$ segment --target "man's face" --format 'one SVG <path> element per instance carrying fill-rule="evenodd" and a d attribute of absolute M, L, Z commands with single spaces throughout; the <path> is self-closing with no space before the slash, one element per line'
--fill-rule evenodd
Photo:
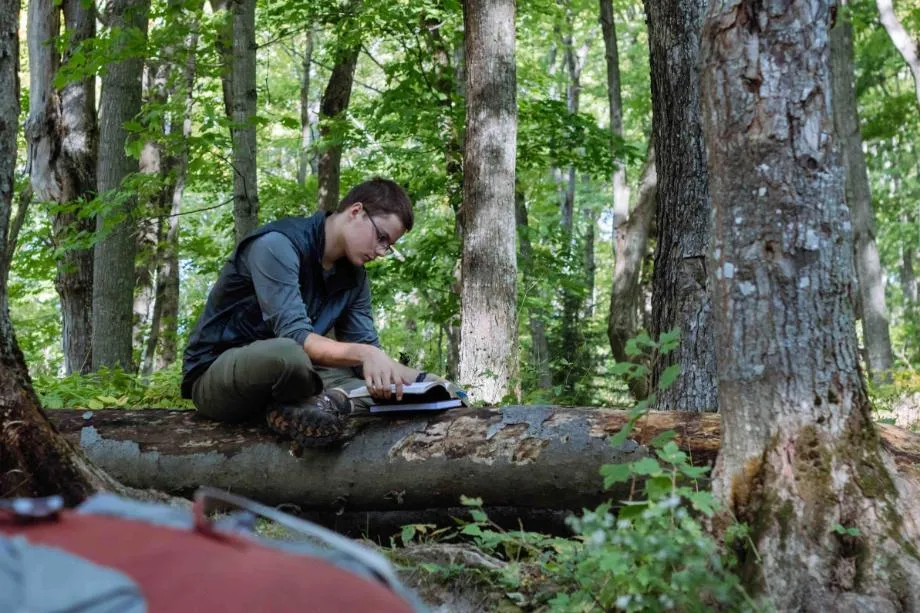
<path fill-rule="evenodd" d="M 347 223 L 345 233 L 345 255 L 352 264 L 360 266 L 377 258 L 387 255 L 389 249 L 404 233 L 403 225 L 393 213 L 370 216 L 360 203 L 356 203 L 347 210 Z"/>

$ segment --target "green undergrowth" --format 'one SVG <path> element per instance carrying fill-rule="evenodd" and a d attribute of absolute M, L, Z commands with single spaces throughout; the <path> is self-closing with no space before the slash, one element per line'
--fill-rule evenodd
<path fill-rule="evenodd" d="M 111 369 L 103 368 L 96 372 L 82 375 L 77 374 L 64 377 L 41 375 L 33 378 L 33 386 L 38 394 L 43 408 L 50 409 L 154 408 L 193 408 L 191 401 L 181 398 L 180 391 L 181 375 L 178 364 L 169 368 L 158 371 L 146 377 L 125 372 L 118 368 Z"/>
<path fill-rule="evenodd" d="M 568 519 L 573 535 L 568 539 L 519 530 L 503 530 L 488 518 L 479 499 L 464 499 L 473 521 L 457 521 L 456 527 L 439 529 L 427 524 L 404 526 L 400 539 L 395 539 L 392 555 L 396 563 L 407 564 L 412 548 L 420 543 L 464 543 L 493 563 L 485 564 L 420 562 L 412 569 L 444 584 L 474 584 L 498 598 L 490 609 L 564 612 L 621 611 L 751 611 L 763 609 L 748 596 L 735 573 L 737 542 L 752 547 L 745 524 L 731 524 L 719 542 L 706 531 L 705 524 L 718 510 L 718 504 L 702 482 L 709 469 L 692 465 L 687 454 L 677 446 L 675 432 L 665 432 L 650 443 L 648 456 L 625 464 L 610 464 L 600 467 L 606 489 L 617 485 L 631 493 L 624 499 L 611 500 Z M 646 336 L 631 340 L 630 349 L 633 358 L 670 352 L 677 344 L 677 334 L 668 334 L 657 343 Z M 621 447 L 655 401 L 654 395 L 633 407 L 628 422 L 609 442 L 616 447 Z M 643 359 L 618 367 L 621 376 L 646 376 Z M 659 390 L 672 384 L 679 372 L 669 368 L 661 378 Z"/>

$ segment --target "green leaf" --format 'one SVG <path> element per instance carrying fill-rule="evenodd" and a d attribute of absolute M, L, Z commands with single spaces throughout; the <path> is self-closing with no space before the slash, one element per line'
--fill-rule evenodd
<path fill-rule="evenodd" d="M 689 493 L 687 497 L 690 502 L 692 507 L 696 510 L 703 513 L 708 517 L 712 517 L 715 511 L 716 503 L 714 498 L 711 492 L 703 490 Z"/>
<path fill-rule="evenodd" d="M 630 477 L 632 473 L 631 465 L 627 463 L 625 464 L 606 464 L 601 467 L 600 473 L 604 478 L 604 488 L 606 489 L 617 483 L 627 481 Z"/>
<path fill-rule="evenodd" d="M 481 507 L 483 503 L 482 498 L 478 497 L 468 497 L 464 495 L 461 495 L 460 500 L 462 505 L 467 506 L 477 507 Z"/>
<path fill-rule="evenodd" d="M 660 448 L 669 442 L 675 439 L 677 435 L 676 431 L 670 430 L 659 433 L 649 444 L 652 447 L 656 448 Z"/>
<path fill-rule="evenodd" d="M 644 483 L 649 500 L 655 501 L 670 495 L 673 490 L 673 485 L 670 477 L 662 474 L 650 478 Z"/>
<path fill-rule="evenodd" d="M 481 510 L 477 509 L 471 509 L 470 513 L 474 521 L 478 523 L 488 523 L 488 518 L 486 513 Z"/>
<path fill-rule="evenodd" d="M 687 459 L 687 455 L 679 449 L 674 441 L 669 441 L 663 448 L 657 452 L 658 457 L 670 464 L 677 465 L 685 463 Z"/>
<path fill-rule="evenodd" d="M 416 532 L 416 527 L 413 523 L 402 527 L 401 532 L 401 539 L 404 545 L 408 545 L 414 537 Z"/>
<path fill-rule="evenodd" d="M 93 398 L 88 401 L 87 405 L 88 409 L 97 410 L 104 408 L 104 404 L 100 402 L 97 398 Z"/>
<path fill-rule="evenodd" d="M 473 536 L 481 536 L 483 532 L 480 526 L 476 524 L 469 524 L 464 526 L 460 533 Z"/>
<path fill-rule="evenodd" d="M 618 516 L 621 519 L 633 519 L 639 517 L 648 508 L 649 504 L 647 501 L 624 501 L 623 506 L 620 508 Z"/>
<path fill-rule="evenodd" d="M 687 464 L 683 464 L 679 466 L 680 472 L 689 478 L 695 480 L 701 478 L 709 472 L 709 467 L 703 466 L 694 466 Z"/>
<path fill-rule="evenodd" d="M 666 368 L 661 375 L 658 384 L 658 388 L 662 390 L 668 389 L 673 384 L 680 373 L 680 364 L 673 364 Z"/>
<path fill-rule="evenodd" d="M 609 443 L 612 447 L 617 448 L 623 446 L 629 435 L 633 427 L 633 422 L 630 421 L 625 424 L 622 429 L 615 434 L 609 439 Z"/>
<path fill-rule="evenodd" d="M 631 470 L 639 475 L 646 475 L 648 476 L 660 474 L 662 470 L 659 463 L 655 458 L 647 457 L 639 460 L 631 464 Z"/>

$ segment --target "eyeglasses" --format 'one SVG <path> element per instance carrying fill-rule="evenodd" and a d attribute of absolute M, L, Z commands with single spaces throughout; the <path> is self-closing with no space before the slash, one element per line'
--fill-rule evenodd
<path fill-rule="evenodd" d="M 388 235 L 382 232 L 376 224 L 370 214 L 366 214 L 375 231 L 378 244 L 384 248 L 384 253 L 387 255 L 393 255 L 397 260 L 401 262 L 405 260 L 405 258 L 393 245 Z"/>

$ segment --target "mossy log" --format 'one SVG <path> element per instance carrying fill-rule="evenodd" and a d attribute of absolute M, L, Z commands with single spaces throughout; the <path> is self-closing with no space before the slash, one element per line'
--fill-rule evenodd
<path fill-rule="evenodd" d="M 65 436 L 78 443 L 89 457 L 121 482 L 132 487 L 156 489 L 179 495 L 188 494 L 201 485 L 220 487 L 274 505 L 286 504 L 346 531 L 368 529 L 370 522 L 392 525 L 414 522 L 436 522 L 458 512 L 461 495 L 481 497 L 488 509 L 515 526 L 519 517 L 532 528 L 555 529 L 568 511 L 589 507 L 608 499 L 621 500 L 629 496 L 629 486 L 604 491 L 598 469 L 602 464 L 633 461 L 647 454 L 646 444 L 664 430 L 677 431 L 677 443 L 689 453 L 695 465 L 712 465 L 719 448 L 720 420 L 718 414 L 650 413 L 638 423 L 629 440 L 615 449 L 606 439 L 624 425 L 628 413 L 618 410 L 540 406 L 510 406 L 501 408 L 473 408 L 403 418 L 355 418 L 349 441 L 340 449 L 306 452 L 299 459 L 290 453 L 289 446 L 259 424 L 224 424 L 200 419 L 193 411 L 150 410 L 48 411 L 49 418 Z M 883 441 L 900 463 L 911 470 L 920 459 L 920 436 L 893 426 L 880 426 Z"/>

